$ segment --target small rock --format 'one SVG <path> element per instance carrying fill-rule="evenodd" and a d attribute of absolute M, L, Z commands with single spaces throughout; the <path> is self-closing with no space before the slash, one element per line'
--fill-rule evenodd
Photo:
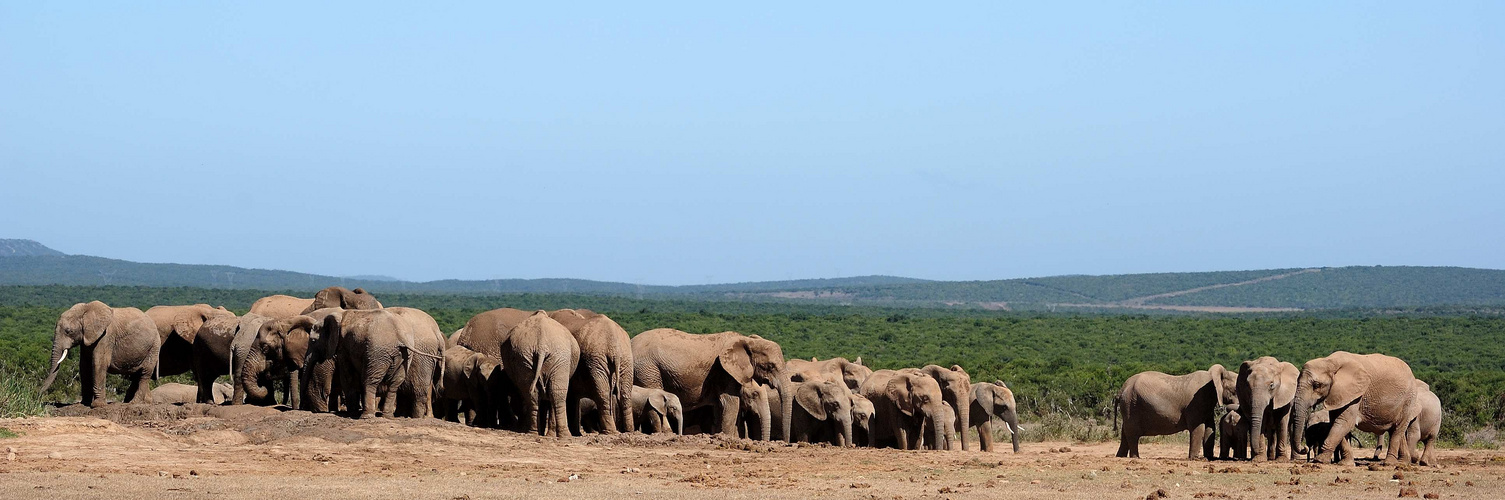
<path fill-rule="evenodd" d="M 1068 447 L 1060 447 L 1059 452 L 1063 453 L 1067 453 L 1071 451 L 1072 450 Z"/>
<path fill-rule="evenodd" d="M 1427 499 L 1436 499 L 1441 498 L 1439 497 L 1441 496 L 1436 493 L 1427 493 L 1422 496 Z"/>
<path fill-rule="evenodd" d="M 9 462 L 14 462 L 16 459 L 16 449 L 13 447 L 6 447 L 6 460 Z"/>
<path fill-rule="evenodd" d="M 1158 489 L 1145 496 L 1146 500 L 1154 500 L 1166 498 L 1170 495 L 1163 489 Z"/>
<path fill-rule="evenodd" d="M 199 477 L 200 473 L 196 470 L 190 470 L 189 472 L 189 476 L 194 477 Z"/>
<path fill-rule="evenodd" d="M 1039 480 L 1033 480 L 1029 483 L 1032 484 L 1039 484 L 1042 482 Z"/>
<path fill-rule="evenodd" d="M 1415 488 L 1407 487 L 1402 487 L 1399 492 L 1398 497 L 1418 497 L 1419 495 Z"/>
<path fill-rule="evenodd" d="M 1403 480 L 1406 476 L 1401 472 L 1398 471 L 1393 474 L 1392 478 L 1396 480 Z"/>
<path fill-rule="evenodd" d="M 60 459 L 62 458 L 62 454 L 57 451 L 53 451 L 48 453 L 47 457 L 50 459 Z"/>
<path fill-rule="evenodd" d="M 157 475 L 160 477 L 168 477 L 169 473 L 166 471 L 157 471 Z"/>

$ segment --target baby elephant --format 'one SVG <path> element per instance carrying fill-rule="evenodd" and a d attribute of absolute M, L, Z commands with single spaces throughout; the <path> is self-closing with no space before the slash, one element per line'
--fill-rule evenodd
<path fill-rule="evenodd" d="M 165 383 L 152 390 L 152 398 L 155 403 L 178 404 L 197 403 L 198 391 L 198 386 L 176 383 Z M 232 397 L 233 389 L 231 385 L 224 383 L 213 383 L 213 404 L 220 404 Z"/>
<path fill-rule="evenodd" d="M 1247 452 L 1249 447 L 1248 431 L 1241 426 L 1242 418 L 1237 404 L 1224 405 L 1227 412 L 1219 421 L 1219 439 L 1220 449 L 1219 458 L 1225 460 L 1230 459 L 1230 450 L 1232 450 L 1232 458 L 1239 460 L 1244 460 L 1248 458 Z"/>
<path fill-rule="evenodd" d="M 646 433 L 659 433 L 672 432 L 683 436 L 684 420 L 684 411 L 680 399 L 675 395 L 661 389 L 651 389 L 633 385 L 632 390 L 631 409 L 634 414 L 634 423 L 640 430 Z M 671 428 L 671 421 L 675 425 Z"/>
<path fill-rule="evenodd" d="M 478 409 L 486 407 L 490 404 L 488 397 L 493 387 L 500 382 L 502 377 L 502 362 L 497 358 L 473 351 L 462 346 L 451 346 L 444 351 L 444 367 L 443 374 L 435 388 L 436 402 L 436 417 L 452 421 L 459 421 L 460 414 L 464 414 L 466 425 L 476 426 L 482 424 L 491 425 L 477 420 Z"/>

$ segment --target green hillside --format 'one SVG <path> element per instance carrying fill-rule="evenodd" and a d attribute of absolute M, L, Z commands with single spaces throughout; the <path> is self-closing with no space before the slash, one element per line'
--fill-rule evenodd
<path fill-rule="evenodd" d="M 1378 308 L 1423 305 L 1505 305 L 1505 271 L 1451 267 L 1374 266 L 1333 268 L 1244 286 L 1222 288 L 1157 300 L 1152 303 L 1182 305 L 1268 307 L 1290 307 L 1314 309 L 1367 307 Z"/>

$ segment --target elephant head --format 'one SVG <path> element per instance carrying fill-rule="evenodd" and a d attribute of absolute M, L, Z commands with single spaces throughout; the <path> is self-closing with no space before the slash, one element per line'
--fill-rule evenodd
<path fill-rule="evenodd" d="M 99 300 L 91 302 L 75 304 L 61 315 L 56 326 L 55 331 L 49 371 L 40 388 L 39 393 L 46 393 L 54 381 L 68 350 L 76 345 L 93 347 L 105 334 L 114 317 L 114 309 Z"/>
<path fill-rule="evenodd" d="M 840 434 L 843 446 L 854 446 L 853 433 L 852 393 L 841 380 L 826 379 L 809 380 L 799 384 L 794 389 L 796 401 L 802 410 L 816 420 L 833 424 Z"/>
<path fill-rule="evenodd" d="M 290 393 L 297 393 L 299 384 L 297 377 L 305 366 L 317 322 L 312 318 L 303 314 L 289 318 L 282 318 L 263 322 L 257 331 L 247 360 L 253 362 L 242 366 L 253 367 L 258 359 L 263 364 L 262 369 L 273 369 L 284 370 L 294 376 L 292 386 L 288 388 Z M 267 397 L 267 389 L 255 381 L 262 374 L 243 369 L 242 378 L 247 395 L 252 398 L 261 399 Z M 297 397 L 290 400 L 297 401 Z"/>
<path fill-rule="evenodd" d="M 948 443 L 945 433 L 948 426 L 944 424 L 936 425 L 935 419 L 945 418 L 944 399 L 940 385 L 936 380 L 921 372 L 905 370 L 898 376 L 892 378 L 884 389 L 886 398 L 893 402 L 898 411 L 907 417 L 929 422 L 929 427 L 934 435 L 930 437 L 937 443 Z"/>
<path fill-rule="evenodd" d="M 769 389 L 764 384 L 750 383 L 741 387 L 739 394 L 743 411 L 754 413 L 758 416 L 760 431 L 759 440 L 771 440 L 772 425 L 769 395 Z"/>
<path fill-rule="evenodd" d="M 1368 369 L 1356 356 L 1340 351 L 1330 356 L 1311 360 L 1304 364 L 1298 377 L 1293 402 L 1291 429 L 1292 449 L 1295 454 L 1308 454 L 1308 449 L 1305 442 L 1297 438 L 1306 428 L 1313 406 L 1321 402 L 1329 410 L 1340 409 L 1356 401 L 1368 391 L 1373 378 Z"/>
<path fill-rule="evenodd" d="M 1018 423 L 1017 406 L 1014 394 L 1002 381 L 995 380 L 994 382 L 973 384 L 971 393 L 973 397 L 971 418 L 968 422 L 969 427 L 979 426 L 993 418 L 997 418 L 1005 422 L 1011 433 L 1012 448 L 1015 453 L 1020 451 L 1021 430 Z"/>
<path fill-rule="evenodd" d="M 1266 417 L 1270 410 L 1281 408 L 1291 404 L 1296 392 L 1296 381 L 1300 372 L 1292 364 L 1278 361 L 1275 357 L 1268 356 L 1244 362 L 1240 365 L 1235 386 L 1236 390 L 1237 402 L 1233 405 L 1240 414 L 1240 420 L 1248 429 L 1253 447 L 1252 458 L 1257 461 L 1265 460 L 1267 456 L 1267 444 L 1264 439 L 1256 439 L 1262 432 Z"/>
<path fill-rule="evenodd" d="M 323 308 L 334 307 L 345 309 L 382 309 L 382 304 L 372 295 L 360 288 L 350 290 L 343 287 L 334 286 L 323 289 L 315 295 L 313 304 L 302 312 L 306 313 Z"/>
<path fill-rule="evenodd" d="M 781 348 L 778 344 L 755 335 L 738 335 L 729 343 L 717 357 L 716 364 L 736 381 L 738 386 L 745 387 L 750 383 L 756 384 L 761 383 L 770 385 L 780 398 L 781 415 L 789 416 L 793 405 L 793 391 L 786 391 L 785 360 Z M 784 418 L 785 437 L 787 437 L 788 419 Z M 765 425 L 771 426 L 771 420 L 765 420 Z"/>
<path fill-rule="evenodd" d="M 933 378 L 940 384 L 945 401 L 951 404 L 956 414 L 957 421 L 953 426 L 962 430 L 970 421 L 970 416 L 972 385 L 970 377 L 964 369 L 958 365 L 952 365 L 949 369 L 936 365 L 928 365 L 920 370 Z M 961 432 L 961 444 L 963 449 L 968 449 L 970 444 L 965 432 Z"/>
<path fill-rule="evenodd" d="M 852 423 L 854 438 L 858 432 L 862 432 L 861 442 L 866 442 L 873 431 L 872 425 L 876 412 L 874 405 L 870 400 L 860 394 L 853 392 L 850 397 L 851 403 Z"/>

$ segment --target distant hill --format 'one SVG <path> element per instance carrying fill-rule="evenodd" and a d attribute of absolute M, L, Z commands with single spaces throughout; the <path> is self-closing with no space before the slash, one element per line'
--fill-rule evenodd
<path fill-rule="evenodd" d="M 31 256 L 61 256 L 66 254 L 47 247 L 36 241 L 23 239 L 0 239 L 0 257 Z"/>
<path fill-rule="evenodd" d="M 375 293 L 439 294 L 577 294 L 701 301 L 746 301 L 893 307 L 930 307 L 1101 312 L 1269 312 L 1353 308 L 1419 308 L 1443 306 L 1505 306 L 1505 271 L 1451 267 L 1351 267 L 1087 276 L 1079 275 L 983 281 L 935 281 L 889 276 L 878 276 L 681 286 L 661 286 L 562 278 L 540 279 L 452 280 L 413 282 L 377 275 L 337 277 L 286 271 L 203 265 L 141 263 L 82 255 L 66 255 L 29 240 L 0 240 L 0 285 L 42 285 L 180 287 L 289 291 L 312 291 L 331 285 L 365 288 Z"/>

